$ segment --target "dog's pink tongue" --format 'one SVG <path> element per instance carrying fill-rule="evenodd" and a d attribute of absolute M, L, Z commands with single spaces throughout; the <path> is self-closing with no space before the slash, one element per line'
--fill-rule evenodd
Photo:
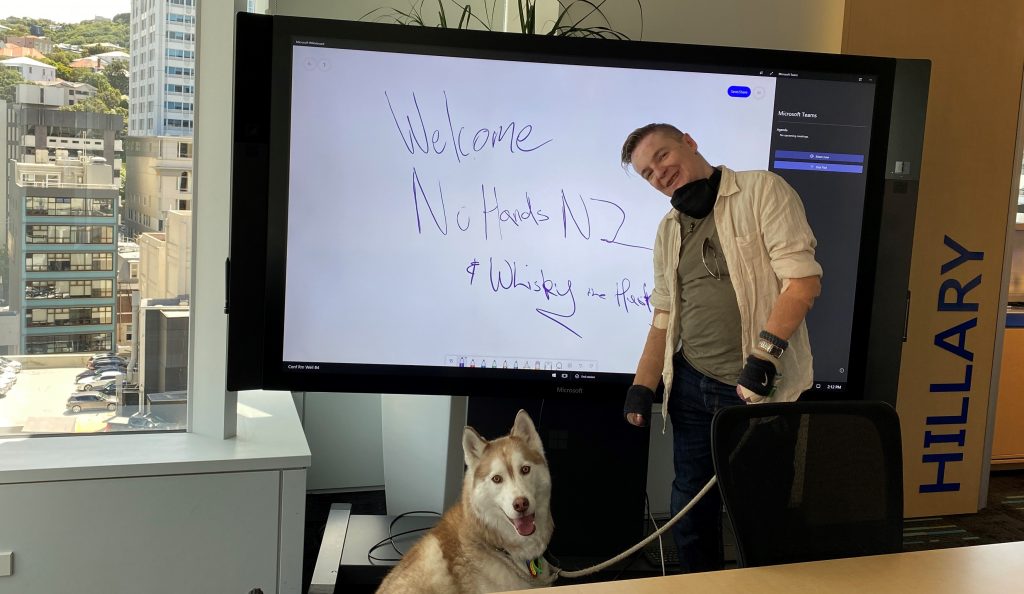
<path fill-rule="evenodd" d="M 534 515 L 530 513 L 530 515 L 518 518 L 512 521 L 518 533 L 523 536 L 528 536 L 534 533 L 535 529 Z"/>

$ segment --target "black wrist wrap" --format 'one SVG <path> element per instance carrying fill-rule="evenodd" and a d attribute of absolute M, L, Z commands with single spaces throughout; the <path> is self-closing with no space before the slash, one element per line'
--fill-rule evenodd
<path fill-rule="evenodd" d="M 631 413 L 638 413 L 643 415 L 645 419 L 649 420 L 652 410 L 652 405 L 655 394 L 653 390 L 645 386 L 634 384 L 628 389 L 624 405 L 624 415 Z"/>
<path fill-rule="evenodd" d="M 760 396 L 768 396 L 772 393 L 777 372 L 775 365 L 771 362 L 753 355 L 749 355 L 739 377 L 738 384 Z"/>

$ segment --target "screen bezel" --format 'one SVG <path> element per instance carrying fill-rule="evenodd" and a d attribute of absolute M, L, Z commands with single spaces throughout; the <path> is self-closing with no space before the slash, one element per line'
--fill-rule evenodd
<path fill-rule="evenodd" d="M 251 91 L 266 95 L 271 106 L 266 140 L 268 155 L 268 180 L 266 200 L 266 272 L 262 331 L 254 331 L 264 340 L 262 388 L 301 391 L 517 396 L 571 398 L 622 393 L 632 381 L 632 374 L 599 374 L 598 380 L 553 379 L 546 374 L 514 375 L 524 373 L 498 370 L 386 365 L 331 365 L 331 372 L 286 370 L 282 355 L 284 325 L 290 136 L 292 47 L 295 39 L 331 39 L 341 46 L 441 55 L 638 68 L 749 73 L 756 69 L 874 76 L 876 88 L 869 156 L 867 161 L 864 210 L 850 346 L 848 380 L 842 397 L 862 398 L 878 242 L 895 65 L 895 59 L 770 50 L 630 41 L 569 38 L 431 28 L 292 17 L 239 16 L 239 35 L 256 20 L 272 18 L 271 32 L 263 47 L 271 47 L 271 66 L 266 86 Z M 236 122 L 245 97 L 236 94 Z M 245 204 L 247 197 L 237 195 L 234 204 Z M 261 229 L 248 236 L 260 239 Z M 637 344 L 637 358 L 643 345 Z"/>

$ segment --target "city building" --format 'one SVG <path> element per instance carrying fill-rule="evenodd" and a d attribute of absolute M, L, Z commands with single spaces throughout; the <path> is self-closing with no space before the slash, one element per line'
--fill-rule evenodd
<path fill-rule="evenodd" d="M 0 185 L 0 214 L 7 223 L 8 277 L 4 279 L 4 296 L 10 310 L 21 315 L 20 339 L 7 349 L 9 354 L 28 354 L 111 350 L 114 346 L 116 222 L 119 210 L 120 162 L 115 156 L 121 144 L 113 138 L 124 126 L 121 116 L 81 112 L 69 112 L 0 103 L 0 128 L 4 133 L 2 153 L 6 183 Z"/>
<path fill-rule="evenodd" d="M 127 49 L 117 44 L 109 42 L 95 42 L 97 43 L 92 43 L 80 45 L 81 49 L 91 51 L 97 48 L 104 49 L 110 51 L 122 50 Z"/>
<path fill-rule="evenodd" d="M 38 153 L 46 154 L 49 161 L 54 162 L 56 149 L 67 149 L 69 157 L 100 156 L 113 166 L 115 179 L 120 176 L 124 143 L 115 137 L 123 128 L 123 118 L 117 115 L 82 112 L 61 111 L 45 106 L 22 105 L 17 103 L 9 104 L 0 102 L 0 128 L 6 131 L 6 139 L 0 131 L 0 139 L 4 146 L 0 151 L 0 155 L 5 162 L 10 159 L 34 163 L 40 162 Z M 74 96 L 76 102 L 84 98 L 83 91 L 87 93 L 92 86 L 76 87 L 72 85 L 64 88 L 78 90 Z M 4 197 L 4 185 L 0 183 L 0 200 Z"/>
<path fill-rule="evenodd" d="M 140 234 L 137 239 L 139 249 L 138 272 L 138 289 L 142 299 L 188 299 L 191 287 L 192 215 L 191 211 L 169 211 L 165 232 L 153 232 Z"/>
<path fill-rule="evenodd" d="M 128 134 L 132 136 L 192 136 L 194 122 L 196 1 L 192 0 L 170 0 L 155 2 L 148 0 L 132 0 L 130 44 L 132 50 L 129 71 L 129 111 Z"/>
<path fill-rule="evenodd" d="M 116 285 L 117 296 L 116 319 L 117 345 L 131 345 L 134 336 L 133 321 L 134 310 L 133 303 L 133 295 L 138 294 L 139 284 L 139 263 L 140 253 L 138 244 L 121 239 L 118 243 L 115 267 L 117 280 Z"/>
<path fill-rule="evenodd" d="M 125 201 L 122 222 L 128 234 L 132 236 L 148 232 L 164 232 L 167 228 L 168 213 L 172 211 L 188 211 L 192 209 L 192 169 L 193 139 L 176 136 L 151 136 L 147 137 L 129 137 L 125 143 L 127 166 L 130 173 L 126 178 Z"/>
<path fill-rule="evenodd" d="M 19 354 L 36 354 L 108 351 L 114 348 L 115 282 L 114 267 L 117 205 L 119 194 L 112 167 L 103 157 L 68 158 L 66 149 L 56 149 L 55 162 L 51 163 L 45 153 L 37 152 L 39 163 L 10 162 L 11 185 L 8 242 L 11 258 L 10 308 L 24 312 Z"/>
<path fill-rule="evenodd" d="M 30 35 L 24 36 L 8 36 L 6 39 L 7 43 L 15 44 L 22 47 L 34 49 L 43 54 L 48 54 L 52 52 L 54 45 L 52 41 L 46 37 Z"/>
<path fill-rule="evenodd" d="M 15 102 L 20 105 L 41 107 L 55 109 L 66 106 L 71 106 L 95 95 L 98 89 L 87 83 L 57 80 L 50 82 L 23 83 L 17 85 L 15 91 Z"/>
<path fill-rule="evenodd" d="M 45 57 L 44 54 L 33 48 L 28 48 L 9 42 L 5 43 L 0 41 L 0 58 L 7 58 L 26 57 L 36 59 L 40 59 Z"/>
<path fill-rule="evenodd" d="M 88 69 L 94 72 L 100 71 L 107 67 L 116 61 L 122 61 L 126 63 L 130 62 L 130 55 L 123 51 L 112 51 L 109 52 L 83 57 L 70 62 L 69 67 L 79 69 Z"/>
<path fill-rule="evenodd" d="M 146 395 L 157 393 L 187 390 L 189 335 L 189 302 L 175 299 L 142 299 L 139 310 L 139 389 Z"/>
<path fill-rule="evenodd" d="M 17 69 L 26 80 L 31 81 L 56 81 L 56 68 L 28 57 L 18 57 L 0 61 L 0 66 Z"/>

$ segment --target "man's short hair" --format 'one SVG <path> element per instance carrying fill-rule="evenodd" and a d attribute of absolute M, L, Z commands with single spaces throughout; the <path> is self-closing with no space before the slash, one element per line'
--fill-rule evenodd
<path fill-rule="evenodd" d="M 621 162 L 624 169 L 628 168 L 631 164 L 632 156 L 633 152 L 638 144 L 646 137 L 655 132 L 661 132 L 681 141 L 684 135 L 680 130 L 671 124 L 663 123 L 650 123 L 635 130 L 627 137 L 622 147 L 621 154 Z"/>

